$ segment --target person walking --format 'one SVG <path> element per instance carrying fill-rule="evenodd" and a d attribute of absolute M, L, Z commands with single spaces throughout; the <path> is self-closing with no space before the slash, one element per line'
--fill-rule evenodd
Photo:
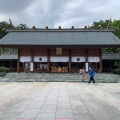
<path fill-rule="evenodd" d="M 89 70 L 89 74 L 90 78 L 88 83 L 90 84 L 92 80 L 93 82 L 94 83 L 95 83 L 94 76 L 94 71 L 92 67 L 90 65 Z"/>
<path fill-rule="evenodd" d="M 83 68 L 79 70 L 79 73 L 83 83 L 84 81 L 85 71 L 84 66 Z"/>

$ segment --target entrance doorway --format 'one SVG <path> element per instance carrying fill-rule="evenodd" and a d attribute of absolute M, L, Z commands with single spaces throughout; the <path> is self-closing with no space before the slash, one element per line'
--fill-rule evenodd
<path fill-rule="evenodd" d="M 80 68 L 81 68 L 85 66 L 85 63 L 81 62 L 72 62 L 71 66 L 72 72 L 73 73 L 79 73 Z"/>
<path fill-rule="evenodd" d="M 47 63 L 45 62 L 35 62 L 34 65 L 34 71 L 37 72 L 42 73 L 46 73 L 47 71 Z"/>
<path fill-rule="evenodd" d="M 96 62 L 90 62 L 89 61 L 88 66 L 92 66 L 95 72 L 98 73 L 100 72 L 100 63 Z"/>

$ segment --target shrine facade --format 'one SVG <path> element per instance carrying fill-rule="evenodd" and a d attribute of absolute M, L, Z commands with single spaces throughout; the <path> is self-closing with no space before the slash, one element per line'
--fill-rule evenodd
<path fill-rule="evenodd" d="M 18 50 L 17 68 L 17 72 L 35 72 L 56 73 L 67 73 L 78 72 L 81 67 L 85 68 L 86 72 L 88 72 L 88 69 L 89 65 L 92 65 L 96 72 L 102 72 L 103 68 L 102 67 L 102 48 L 107 48 L 105 47 L 114 48 L 119 48 L 120 46 L 120 41 L 112 32 L 116 31 L 114 30 L 109 30 L 103 29 L 101 30 L 87 29 L 88 30 L 80 29 L 30 29 L 28 30 L 7 30 L 8 34 L 0 40 L 0 46 L 3 47 L 8 47 L 17 48 Z"/>

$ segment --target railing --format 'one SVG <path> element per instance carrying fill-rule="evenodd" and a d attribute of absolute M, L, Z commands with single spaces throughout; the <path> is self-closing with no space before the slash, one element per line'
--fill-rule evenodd
<path fill-rule="evenodd" d="M 30 72 L 30 68 L 24 68 L 24 72 Z"/>
<path fill-rule="evenodd" d="M 34 72 L 43 73 L 47 73 L 47 67 L 46 69 L 36 68 L 35 67 Z"/>
<path fill-rule="evenodd" d="M 51 73 L 68 73 L 68 67 L 51 67 Z"/>
<path fill-rule="evenodd" d="M 79 73 L 79 69 L 73 69 L 72 67 L 72 73 Z"/>

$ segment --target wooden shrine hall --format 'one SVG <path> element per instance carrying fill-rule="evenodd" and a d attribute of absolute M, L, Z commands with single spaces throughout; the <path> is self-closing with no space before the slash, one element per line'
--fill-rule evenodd
<path fill-rule="evenodd" d="M 25 29 L 21 30 L 17 29 L 11 30 L 6 30 L 6 32 L 10 32 L 0 40 L 0 47 L 18 48 L 17 70 L 17 72 L 35 72 L 56 73 L 65 73 L 78 72 L 80 68 L 80 67 L 84 67 L 87 73 L 88 71 L 88 66 L 91 65 L 93 66 L 96 72 L 98 72 L 96 71 L 102 72 L 102 48 L 120 48 L 120 40 L 112 33 L 116 30 L 114 29 L 82 29 L 76 28 L 76 29 L 72 27 L 71 29 L 61 29 L 61 26 L 57 29 L 51 29 L 47 27 L 45 28 L 47 29 Z"/>

